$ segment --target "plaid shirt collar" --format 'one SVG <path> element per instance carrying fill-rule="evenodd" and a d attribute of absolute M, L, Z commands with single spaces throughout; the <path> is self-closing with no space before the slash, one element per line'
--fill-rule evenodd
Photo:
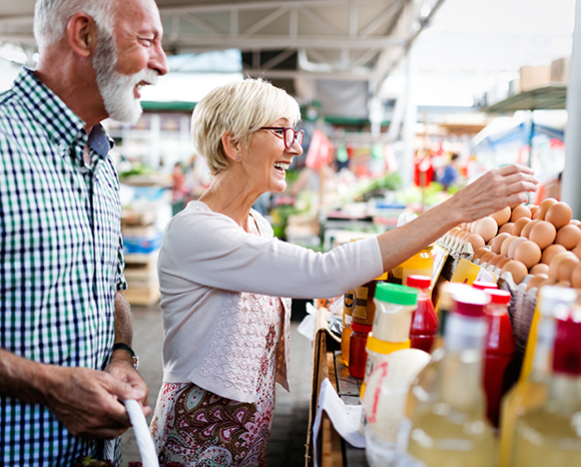
<path fill-rule="evenodd" d="M 105 132 L 100 124 L 93 127 L 89 137 L 84 129 L 85 124 L 59 97 L 36 77 L 31 69 L 23 68 L 13 83 L 13 92 L 42 125 L 53 142 L 70 147 L 74 145 L 84 147 L 88 141 L 92 150 L 102 158 L 106 158 L 110 149 L 114 146 L 114 142 Z"/>

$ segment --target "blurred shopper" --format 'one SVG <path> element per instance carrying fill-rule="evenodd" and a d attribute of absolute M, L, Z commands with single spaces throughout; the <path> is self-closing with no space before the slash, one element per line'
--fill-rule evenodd
<path fill-rule="evenodd" d="M 125 288 L 120 221 L 119 182 L 109 153 L 112 143 L 98 122 L 108 117 L 131 123 L 140 118 L 139 89 L 167 72 L 166 58 L 160 44 L 162 29 L 159 13 L 153 0 L 37 0 L 33 27 L 41 55 L 35 72 L 23 68 L 10 90 L 0 96 L 0 301 L 0 422 L 1 464 L 9 466 L 71 466 L 79 456 L 99 456 L 100 438 L 117 438 L 130 424 L 125 408 L 118 399 L 136 399 L 147 405 L 147 387 L 134 367 L 131 348 L 132 322 L 131 309 L 120 290 Z"/>
<path fill-rule="evenodd" d="M 455 183 L 458 179 L 459 175 L 459 158 L 458 154 L 452 154 L 450 158 L 450 162 L 444 167 L 443 172 L 441 177 L 438 181 L 442 184 L 445 191 L 448 191 L 449 187 Z"/>
<path fill-rule="evenodd" d="M 206 159 L 214 177 L 207 191 L 171 220 L 164 236 L 158 263 L 164 331 L 163 363 L 164 371 L 163 383 L 150 427 L 162 462 L 182 462 L 186 466 L 206 465 L 235 466 L 264 466 L 274 407 L 275 381 L 289 390 L 290 300 L 282 297 L 335 297 L 378 276 L 398 265 L 460 223 L 475 220 L 505 207 L 527 201 L 525 192 L 536 190 L 536 181 L 527 167 L 511 166 L 491 171 L 445 202 L 431 209 L 410 223 L 376 237 L 347 244 L 323 254 L 275 239 L 269 223 L 250 207 L 263 192 L 283 192 L 286 187 L 285 174 L 293 158 L 301 154 L 302 132 L 293 130 L 301 115 L 297 102 L 283 91 L 262 80 L 249 79 L 212 90 L 196 107 L 191 121 L 194 145 Z"/>

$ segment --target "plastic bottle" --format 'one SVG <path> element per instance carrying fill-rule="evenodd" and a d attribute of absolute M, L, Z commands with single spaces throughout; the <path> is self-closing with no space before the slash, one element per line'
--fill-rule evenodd
<path fill-rule="evenodd" d="M 515 467 L 539 467 L 558 466 L 577 467 L 581 465 L 581 348 L 581 323 L 569 319 L 565 321 L 558 320 L 551 374 L 547 381 L 548 395 L 546 401 L 541 407 L 528 409 L 516 419 L 514 429 L 514 443 L 510 466 Z"/>
<path fill-rule="evenodd" d="M 461 290 L 456 290 L 453 296 L 456 304 L 455 311 L 448 316 L 445 334 L 445 354 L 439 363 L 431 391 L 427 393 L 422 386 L 414 385 L 409 392 L 407 409 L 409 430 L 408 443 L 409 453 L 417 459 L 423 462 L 426 467 L 449 466 L 493 467 L 495 463 L 494 434 L 485 414 L 485 398 L 482 386 L 482 368 L 487 325 L 484 315 L 484 307 L 489 303 L 489 298 L 484 292 L 465 285 Z"/>
<path fill-rule="evenodd" d="M 430 353 L 439 330 L 439 320 L 435 312 L 430 293 L 431 278 L 427 276 L 415 275 L 410 275 L 407 279 L 407 286 L 418 289 L 417 308 L 413 313 L 410 331 L 411 347 Z"/>
<path fill-rule="evenodd" d="M 350 338 L 350 346 L 349 369 L 350 374 L 354 377 L 360 379 L 364 379 L 367 360 L 367 355 L 366 348 L 368 335 L 372 328 L 371 326 L 362 325 L 354 322 L 352 324 L 352 330 Z"/>
<path fill-rule="evenodd" d="M 350 339 L 351 331 L 353 303 L 353 291 L 350 291 L 344 294 L 344 302 L 343 325 L 341 339 L 341 356 L 343 361 L 346 366 L 350 366 L 349 365 Z"/>
<path fill-rule="evenodd" d="M 413 256 L 392 270 L 392 279 L 395 284 L 407 285 L 407 278 L 411 275 L 423 275 L 431 278 L 433 274 L 433 266 L 434 260 L 431 251 L 431 247 L 428 247 Z"/>
<path fill-rule="evenodd" d="M 487 401 L 487 412 L 488 418 L 494 426 L 498 428 L 501 399 L 508 388 L 505 379 L 505 375 L 507 367 L 514 357 L 515 349 L 515 342 L 507 307 L 511 299 L 511 293 L 503 290 L 487 289 L 486 293 L 490 296 L 491 300 L 485 311 L 489 326 L 486 341 L 486 352 L 484 370 L 484 385 Z"/>
<path fill-rule="evenodd" d="M 527 346 L 534 354 L 530 371 L 507 393 L 502 402 L 500 422 L 501 422 L 500 467 L 508 467 L 510 463 L 515 421 L 518 415 L 532 409 L 540 407 L 546 399 L 547 393 L 547 382 L 551 369 L 555 336 L 555 325 L 554 312 L 560 309 L 568 310 L 572 308 L 577 298 L 577 294 L 574 289 L 554 286 L 546 286 L 541 289 L 538 297 L 539 303 L 538 307 L 539 313 L 537 332 L 529 334 Z M 531 342 L 532 338 L 536 342 Z"/>
<path fill-rule="evenodd" d="M 384 283 L 377 286 L 374 299 L 376 311 L 372 331 L 367 340 L 367 361 L 364 381 L 361 388 L 361 398 L 363 399 L 368 378 L 381 357 L 401 349 L 410 348 L 409 328 L 412 314 L 417 305 L 417 297 L 418 293 L 415 289 L 395 284 Z"/>

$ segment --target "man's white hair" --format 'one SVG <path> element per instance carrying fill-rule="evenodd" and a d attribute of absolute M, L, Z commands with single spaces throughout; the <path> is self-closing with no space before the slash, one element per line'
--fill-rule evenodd
<path fill-rule="evenodd" d="M 108 34 L 112 34 L 114 29 L 115 0 L 37 0 L 35 5 L 34 22 L 34 34 L 37 44 L 40 49 L 53 45 L 62 39 L 65 35 L 69 19 L 76 13 L 83 12 L 91 16 L 98 26 L 99 30 Z"/>

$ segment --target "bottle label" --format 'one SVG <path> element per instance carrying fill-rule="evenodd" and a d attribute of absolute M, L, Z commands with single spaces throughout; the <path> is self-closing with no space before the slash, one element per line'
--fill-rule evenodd
<path fill-rule="evenodd" d="M 351 324 L 353 320 L 352 316 L 350 315 L 344 315 L 344 326 L 351 325 Z"/>
<path fill-rule="evenodd" d="M 354 299 L 354 291 L 350 291 L 344 294 L 344 314 L 347 315 L 351 315 L 353 311 Z"/>
<path fill-rule="evenodd" d="M 352 316 L 363 320 L 367 320 L 368 316 L 367 309 L 367 303 L 369 291 L 368 287 L 361 287 L 356 289 L 354 296 L 354 303 Z"/>

